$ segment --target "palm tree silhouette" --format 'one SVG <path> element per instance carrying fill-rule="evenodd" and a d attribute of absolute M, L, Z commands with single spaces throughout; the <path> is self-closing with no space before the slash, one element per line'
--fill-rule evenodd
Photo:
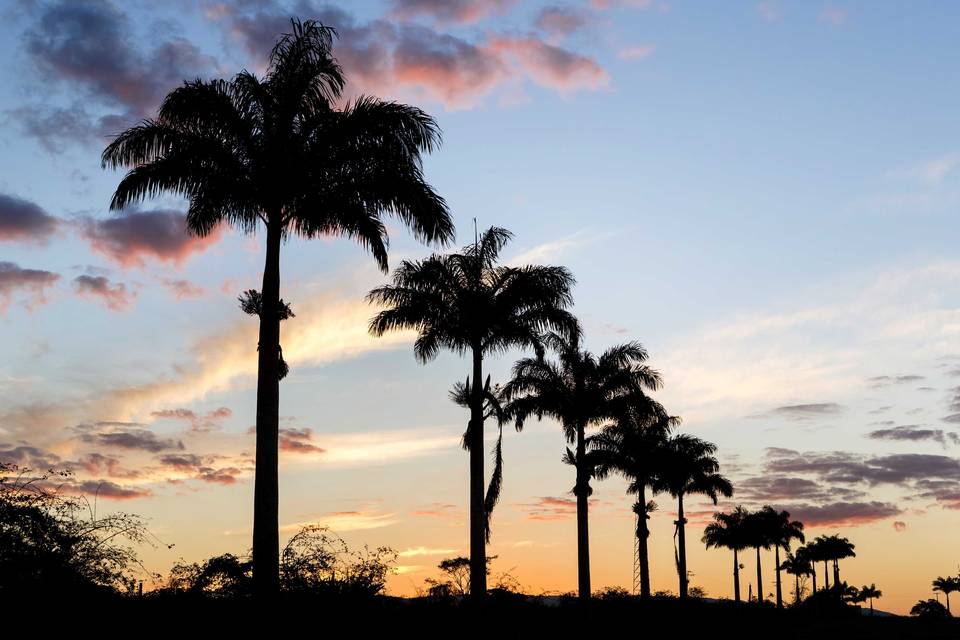
<path fill-rule="evenodd" d="M 855 547 L 847 538 L 836 535 L 818 537 L 816 541 L 820 556 L 824 560 L 825 566 L 825 577 L 827 563 L 832 562 L 833 569 L 834 587 L 840 587 L 839 560 L 856 556 L 854 551 Z"/>
<path fill-rule="evenodd" d="M 787 552 L 787 556 L 780 565 L 780 568 L 788 573 L 795 576 L 795 593 L 794 604 L 799 603 L 801 597 L 800 576 L 811 575 L 815 576 L 811 563 L 805 551 L 807 547 L 800 547 L 793 553 Z"/>
<path fill-rule="evenodd" d="M 702 540 L 707 549 L 722 547 L 733 551 L 734 600 L 740 602 L 740 589 L 738 553 L 748 547 L 744 530 L 744 520 L 748 512 L 741 506 L 737 506 L 731 513 L 714 513 L 714 521 L 706 526 Z"/>
<path fill-rule="evenodd" d="M 382 215 L 395 215 L 423 241 L 445 243 L 453 239 L 454 227 L 443 199 L 424 181 L 420 155 L 436 148 L 441 136 L 434 120 L 419 109 L 366 96 L 337 109 L 346 79 L 331 50 L 336 31 L 317 22 L 293 20 L 291 33 L 282 35 L 270 53 L 268 70 L 262 79 L 244 70 L 229 80 L 189 81 L 166 96 L 155 119 L 148 119 L 118 135 L 102 153 L 103 167 L 131 167 L 112 196 L 111 209 L 118 210 L 166 191 L 188 198 L 187 230 L 202 237 L 224 222 L 251 234 L 262 224 L 267 232 L 259 328 L 256 430 L 256 461 L 252 563 L 256 592 L 268 595 L 277 591 L 279 559 L 278 506 L 278 427 L 280 352 L 280 250 L 283 239 L 295 234 L 307 238 L 330 235 L 351 237 L 371 252 L 381 270 L 387 271 L 387 234 Z"/>
<path fill-rule="evenodd" d="M 802 522 L 790 520 L 790 514 L 785 511 L 778 512 L 771 507 L 765 506 L 760 513 L 760 517 L 765 520 L 768 531 L 769 539 L 775 550 L 776 588 L 776 602 L 778 608 L 782 608 L 782 598 L 781 567 L 779 551 L 782 546 L 789 553 L 791 540 L 805 541 L 803 530 L 804 526 Z"/>
<path fill-rule="evenodd" d="M 628 481 L 627 493 L 637 497 L 632 509 L 637 516 L 637 531 L 641 597 L 646 598 L 650 596 L 649 558 L 647 544 L 649 535 L 648 518 L 655 505 L 646 499 L 646 490 L 657 478 L 663 458 L 663 448 L 672 430 L 681 422 L 678 417 L 668 416 L 660 404 L 641 394 L 633 394 L 631 399 L 618 407 L 617 417 L 597 434 L 588 439 L 594 463 L 594 476 L 601 480 L 612 474 L 617 474 Z"/>
<path fill-rule="evenodd" d="M 760 553 L 761 549 L 768 550 L 772 544 L 767 518 L 760 512 L 749 512 L 744 521 L 744 527 L 745 535 L 748 545 L 756 550 L 757 592 L 757 602 L 764 602 L 761 557 Z"/>
<path fill-rule="evenodd" d="M 698 494 L 708 496 L 716 505 L 720 495 L 727 497 L 733 496 L 733 487 L 729 480 L 719 474 L 719 463 L 715 456 L 716 445 L 687 434 L 677 434 L 670 438 L 663 448 L 661 468 L 653 483 L 653 490 L 668 493 L 677 500 L 678 506 L 675 535 L 677 539 L 676 563 L 679 577 L 679 598 L 686 599 L 688 590 L 688 581 L 685 540 L 685 518 L 683 500 L 685 495 Z"/>
<path fill-rule="evenodd" d="M 864 586 L 858 591 L 859 597 L 863 600 L 869 600 L 870 611 L 871 617 L 874 613 L 873 600 L 882 597 L 882 591 L 876 588 L 876 584 L 872 584 L 869 586 Z"/>
<path fill-rule="evenodd" d="M 815 564 L 822 561 L 824 564 L 824 581 L 823 590 L 829 590 L 830 588 L 828 569 L 829 555 L 829 551 L 825 536 L 819 536 L 818 538 L 806 544 L 804 548 L 807 555 L 814 567 L 813 580 L 813 588 L 816 593 L 816 573 Z"/>
<path fill-rule="evenodd" d="M 490 538 L 489 517 L 495 504 L 485 499 L 483 456 L 484 407 L 489 395 L 483 383 L 483 357 L 515 348 L 531 348 L 543 354 L 542 333 L 553 330 L 564 337 L 580 333 L 577 321 L 566 309 L 572 302 L 571 288 L 575 280 L 564 267 L 540 266 L 507 267 L 498 264 L 499 254 L 512 235 L 509 231 L 493 226 L 460 252 L 443 255 L 435 254 L 424 260 L 403 262 L 394 272 L 392 284 L 375 289 L 367 295 L 370 302 L 386 307 L 371 320 L 369 330 L 378 337 L 389 331 L 412 329 L 419 333 L 413 347 L 416 357 L 424 364 L 436 357 L 442 348 L 461 354 L 469 353 L 472 358 L 472 375 L 468 378 L 470 419 L 463 441 L 470 454 L 470 528 L 471 596 L 481 599 L 486 593 L 485 545 Z"/>
<path fill-rule="evenodd" d="M 960 579 L 953 577 L 938 577 L 932 582 L 933 590 L 944 593 L 946 600 L 946 605 L 947 613 L 950 614 L 950 602 L 949 595 L 953 592 L 960 591 Z"/>
<path fill-rule="evenodd" d="M 589 482 L 594 470 L 587 452 L 587 429 L 613 417 L 616 403 L 632 392 L 658 389 L 660 384 L 659 374 L 645 364 L 647 353 L 639 343 L 631 342 L 609 348 L 599 356 L 581 348 L 580 335 L 561 336 L 550 332 L 544 339 L 544 344 L 556 354 L 556 363 L 541 357 L 522 359 L 514 365 L 512 379 L 504 386 L 504 398 L 509 401 L 506 411 L 516 422 L 519 429 L 531 415 L 541 419 L 546 415 L 560 422 L 568 443 L 575 444 L 576 451 L 567 450 L 566 458 L 576 468 L 576 483 L 573 490 L 577 500 L 578 592 L 580 598 L 587 599 L 591 594 L 588 524 L 588 499 L 592 492 Z"/>

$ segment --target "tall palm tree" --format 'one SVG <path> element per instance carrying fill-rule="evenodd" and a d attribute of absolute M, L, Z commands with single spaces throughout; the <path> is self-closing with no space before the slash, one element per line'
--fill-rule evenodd
<path fill-rule="evenodd" d="M 946 601 L 947 613 L 950 614 L 950 604 L 949 595 L 953 592 L 960 591 L 960 579 L 953 577 L 937 577 L 932 584 L 934 591 L 939 591 L 945 594 Z"/>
<path fill-rule="evenodd" d="M 722 547 L 733 551 L 734 600 L 739 603 L 741 599 L 740 593 L 739 564 L 738 553 L 748 547 L 744 532 L 744 520 L 748 513 L 742 506 L 738 506 L 729 513 L 718 512 L 714 514 L 714 521 L 706 526 L 702 540 L 707 549 Z"/>
<path fill-rule="evenodd" d="M 223 222 L 251 234 L 262 225 L 267 235 L 259 319 L 253 555 L 254 583 L 259 594 L 275 593 L 278 587 L 279 540 L 278 527 L 278 422 L 280 363 L 280 252 L 282 241 L 293 234 L 308 238 L 333 235 L 349 237 L 369 249 L 381 270 L 387 271 L 387 236 L 383 214 L 395 216 L 422 241 L 445 243 L 453 239 L 454 226 L 444 201 L 424 180 L 420 157 L 437 146 L 441 136 L 433 118 L 413 107 L 363 96 L 339 108 L 345 78 L 331 51 L 336 31 L 317 22 L 292 20 L 292 32 L 282 36 L 271 51 L 265 77 L 244 71 L 227 80 L 189 81 L 166 96 L 155 119 L 148 119 L 118 135 L 102 153 L 104 167 L 130 167 L 112 196 L 111 209 L 118 210 L 166 191 L 188 198 L 187 230 L 203 237 Z"/>
<path fill-rule="evenodd" d="M 729 497 L 733 496 L 733 487 L 729 480 L 719 473 L 720 464 L 715 456 L 716 445 L 687 434 L 677 434 L 670 438 L 665 445 L 661 469 L 653 483 L 654 491 L 667 492 L 678 501 L 678 517 L 675 523 L 678 548 L 676 555 L 676 562 L 679 580 L 679 597 L 684 600 L 687 596 L 688 580 L 686 557 L 685 534 L 684 496 L 692 494 L 705 495 L 717 504 L 720 496 Z"/>
<path fill-rule="evenodd" d="M 471 596 L 481 599 L 486 593 L 486 544 L 489 539 L 489 518 L 496 500 L 485 500 L 483 446 L 485 390 L 483 372 L 484 357 L 514 348 L 533 348 L 539 355 L 543 350 L 541 335 L 550 330 L 566 337 L 580 333 L 577 321 L 566 309 L 572 304 L 573 277 L 565 268 L 548 266 L 503 266 L 498 264 L 500 252 L 512 236 L 506 229 L 492 227 L 460 252 L 443 255 L 436 254 L 419 261 L 404 261 L 392 276 L 393 283 L 370 291 L 368 301 L 386 307 L 370 321 L 370 333 L 380 336 L 391 330 L 415 330 L 419 334 L 414 344 L 414 353 L 421 362 L 431 361 L 443 348 L 472 356 L 472 365 L 469 421 L 464 441 L 470 457 L 470 530 Z"/>
<path fill-rule="evenodd" d="M 744 523 L 744 530 L 748 546 L 754 548 L 756 552 L 757 594 L 757 602 L 764 602 L 762 574 L 761 554 L 760 553 L 761 549 L 768 550 L 772 544 L 767 518 L 763 514 L 763 512 L 749 512 L 746 517 Z"/>
<path fill-rule="evenodd" d="M 641 394 L 634 394 L 630 400 L 618 407 L 617 417 L 597 434 L 589 438 L 590 452 L 593 458 L 595 478 L 602 479 L 613 473 L 627 480 L 627 493 L 636 496 L 633 510 L 637 517 L 637 531 L 641 597 L 646 598 L 650 596 L 650 578 L 648 548 L 649 527 L 647 520 L 655 505 L 647 501 L 646 490 L 651 487 L 661 469 L 663 449 L 672 431 L 681 421 L 678 417 L 668 416 L 661 405 Z"/>
<path fill-rule="evenodd" d="M 832 562 L 834 583 L 835 587 L 840 585 L 839 560 L 856 556 L 855 550 L 855 545 L 846 538 L 838 535 L 817 537 L 818 542 L 821 547 L 821 556 L 825 562 Z"/>
<path fill-rule="evenodd" d="M 869 586 L 863 586 L 859 591 L 859 595 L 862 600 L 869 600 L 870 611 L 870 615 L 873 616 L 874 612 L 873 600 L 882 597 L 882 591 L 876 588 L 876 584 L 872 584 Z"/>
<path fill-rule="evenodd" d="M 824 572 L 823 578 L 824 582 L 823 587 L 825 591 L 830 589 L 829 576 L 828 572 L 829 554 L 828 543 L 825 542 L 827 536 L 820 536 L 805 545 L 804 550 L 814 567 L 813 580 L 813 588 L 816 593 L 816 568 L 815 566 L 817 562 L 823 562 Z"/>
<path fill-rule="evenodd" d="M 804 554 L 805 547 L 800 547 L 793 553 L 787 552 L 786 559 L 780 564 L 780 568 L 795 577 L 795 591 L 794 604 L 800 603 L 801 593 L 800 577 L 803 576 L 814 574 L 811 564 L 805 552 Z"/>
<path fill-rule="evenodd" d="M 802 544 L 805 540 L 803 532 L 804 526 L 801 521 L 790 521 L 790 514 L 786 511 L 777 511 L 766 505 L 761 511 L 761 517 L 766 520 L 769 538 L 775 550 L 776 588 L 776 598 L 777 608 L 782 608 L 782 598 L 781 567 L 779 551 L 782 546 L 789 553 L 792 540 L 799 540 Z"/>
<path fill-rule="evenodd" d="M 514 365 L 512 379 L 504 386 L 504 398 L 509 401 L 505 412 L 516 421 L 518 429 L 531 416 L 541 419 L 546 416 L 556 419 L 561 424 L 568 443 L 575 444 L 575 452 L 568 450 L 567 458 L 575 465 L 577 480 L 573 490 L 577 503 L 578 590 L 580 599 L 588 599 L 591 593 L 590 576 L 588 522 L 588 499 L 592 491 L 589 482 L 593 472 L 586 449 L 587 429 L 613 417 L 616 403 L 632 392 L 658 389 L 660 384 L 659 374 L 645 364 L 647 353 L 639 343 L 631 342 L 609 348 L 598 356 L 582 348 L 579 335 L 563 336 L 552 333 L 545 335 L 544 343 L 556 356 L 556 362 L 540 357 L 522 359 Z"/>

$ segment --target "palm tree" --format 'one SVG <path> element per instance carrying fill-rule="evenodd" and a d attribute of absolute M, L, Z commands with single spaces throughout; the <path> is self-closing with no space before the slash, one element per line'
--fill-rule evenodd
<path fill-rule="evenodd" d="M 960 591 L 960 579 L 953 577 L 939 577 L 932 582 L 933 591 L 939 591 L 945 594 L 946 602 L 946 607 L 948 615 L 950 615 L 950 604 L 949 595 L 953 592 Z"/>
<path fill-rule="evenodd" d="M 636 496 L 633 510 L 637 517 L 637 531 L 641 597 L 646 598 L 650 596 L 650 576 L 647 543 L 649 535 L 648 518 L 655 505 L 646 499 L 646 490 L 656 479 L 661 467 L 664 446 L 673 430 L 680 422 L 680 418 L 667 416 L 661 405 L 641 394 L 634 394 L 631 399 L 618 407 L 617 417 L 597 434 L 589 438 L 590 454 L 593 458 L 594 476 L 601 480 L 614 473 L 628 480 L 627 493 Z"/>
<path fill-rule="evenodd" d="M 760 554 L 761 549 L 768 550 L 772 543 L 770 536 L 770 531 L 767 525 L 767 520 L 762 511 L 760 512 L 749 512 L 744 521 L 745 538 L 749 547 L 755 548 L 756 554 L 757 588 L 757 602 L 764 602 L 762 575 L 761 555 Z"/>
<path fill-rule="evenodd" d="M 688 590 L 688 578 L 686 561 L 684 501 L 684 495 L 697 494 L 708 496 L 716 505 L 720 496 L 729 497 L 733 496 L 733 488 L 728 479 L 719 474 L 719 463 L 714 455 L 717 449 L 716 445 L 687 434 L 679 434 L 670 438 L 665 444 L 661 469 L 653 483 L 653 490 L 668 493 L 678 501 L 678 517 L 675 523 L 678 546 L 676 561 L 679 578 L 679 598 L 686 599 Z"/>
<path fill-rule="evenodd" d="M 776 602 L 778 608 L 782 608 L 782 596 L 781 571 L 779 551 L 782 546 L 789 553 L 792 540 L 806 541 L 803 532 L 804 526 L 802 522 L 790 520 L 790 514 L 784 510 L 779 512 L 766 505 L 761 511 L 762 517 L 766 519 L 769 529 L 768 533 L 775 550 L 776 584 Z"/>
<path fill-rule="evenodd" d="M 832 561 L 834 582 L 835 587 L 840 585 L 839 560 L 856 556 L 854 551 L 855 547 L 847 538 L 836 535 L 830 536 L 821 536 L 817 539 L 821 549 L 821 556 L 825 563 Z"/>
<path fill-rule="evenodd" d="M 806 547 L 800 547 L 793 553 L 787 552 L 787 556 L 780 565 L 780 569 L 790 574 L 795 576 L 795 593 L 794 604 L 800 603 L 801 593 L 800 577 L 807 575 L 815 575 L 809 559 L 805 551 Z"/>
<path fill-rule="evenodd" d="M 830 589 L 828 569 L 829 555 L 828 543 L 825 542 L 826 536 L 819 536 L 818 538 L 806 544 L 804 548 L 814 568 L 813 579 L 813 588 L 816 593 L 816 573 L 815 564 L 822 561 L 824 564 L 824 581 L 823 590 L 825 591 Z"/>
<path fill-rule="evenodd" d="M 382 270 L 387 271 L 387 234 L 382 215 L 395 215 L 423 241 L 445 243 L 453 239 L 454 226 L 444 201 L 424 180 L 420 157 L 437 146 L 441 136 L 434 120 L 419 109 L 366 96 L 337 108 L 346 80 L 330 49 L 337 32 L 317 22 L 292 20 L 292 32 L 282 36 L 271 51 L 268 70 L 262 79 L 244 70 L 229 80 L 189 81 L 166 96 L 155 119 L 148 119 L 118 135 L 103 152 L 102 163 L 106 168 L 131 167 L 114 192 L 110 207 L 115 211 L 166 191 L 188 198 L 187 230 L 203 237 L 223 222 L 251 234 L 262 224 L 267 234 L 259 322 L 253 546 L 254 583 L 258 594 L 274 594 L 278 587 L 279 545 L 278 522 L 278 421 L 280 362 L 280 250 L 283 239 L 295 234 L 307 238 L 334 235 L 349 237 L 368 249 Z"/>
<path fill-rule="evenodd" d="M 702 540 L 707 549 L 722 547 L 733 551 L 734 600 L 740 602 L 740 590 L 738 553 L 747 547 L 744 532 L 743 522 L 748 512 L 741 506 L 737 506 L 731 513 L 714 512 L 714 521 L 706 526 Z"/>
<path fill-rule="evenodd" d="M 865 600 L 869 600 L 870 611 L 871 617 L 874 613 L 873 600 L 882 597 L 882 591 L 876 588 L 875 584 L 871 584 L 870 586 L 863 586 L 858 592 L 861 601 Z"/>
<path fill-rule="evenodd" d="M 568 450 L 567 457 L 576 467 L 576 482 L 573 492 L 577 500 L 578 582 L 579 597 L 586 600 L 591 594 L 590 577 L 588 523 L 588 499 L 592 491 L 589 482 L 593 472 L 586 450 L 586 430 L 614 416 L 614 404 L 632 391 L 656 390 L 660 384 L 659 374 L 644 364 L 648 354 L 638 342 L 631 342 L 609 348 L 599 356 L 581 348 L 580 337 L 575 334 L 566 337 L 551 333 L 544 338 L 545 345 L 555 352 L 557 361 L 553 362 L 543 357 L 525 358 L 515 363 L 512 379 L 504 386 L 504 398 L 510 401 L 505 412 L 516 421 L 519 429 L 530 416 L 536 416 L 538 420 L 548 416 L 560 422 L 568 443 L 575 444 L 576 452 Z"/>
<path fill-rule="evenodd" d="M 419 333 L 414 345 L 414 353 L 421 362 L 431 361 L 443 348 L 472 356 L 472 376 L 468 378 L 470 419 L 463 441 L 470 454 L 470 531 L 471 595 L 479 599 L 486 594 L 485 545 L 489 539 L 489 518 L 496 501 L 495 490 L 484 496 L 483 438 L 485 401 L 490 400 L 483 384 L 483 361 L 485 356 L 514 348 L 531 348 L 542 354 L 542 333 L 552 330 L 565 337 L 579 333 L 578 321 L 565 309 L 572 303 L 571 288 L 575 280 L 565 268 L 542 266 L 507 267 L 498 264 L 499 253 L 512 236 L 506 229 L 492 227 L 459 253 L 432 256 L 420 261 L 404 261 L 393 275 L 393 283 L 370 291 L 368 301 L 386 307 L 370 321 L 370 332 L 378 337 L 389 331 L 413 329 Z"/>

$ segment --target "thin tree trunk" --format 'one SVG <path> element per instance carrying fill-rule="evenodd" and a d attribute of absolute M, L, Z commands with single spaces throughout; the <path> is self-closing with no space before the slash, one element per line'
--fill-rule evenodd
<path fill-rule="evenodd" d="M 833 562 L 834 578 L 834 582 L 835 586 L 839 586 L 840 582 L 839 567 L 838 560 L 835 559 Z"/>
<path fill-rule="evenodd" d="M 782 609 L 782 597 L 781 574 L 779 555 L 779 545 L 775 544 L 775 562 L 776 584 L 776 601 L 778 609 Z"/>
<path fill-rule="evenodd" d="M 824 559 L 824 589 L 828 591 L 830 588 L 828 569 L 828 561 Z"/>
<path fill-rule="evenodd" d="M 760 548 L 759 545 L 756 549 L 756 559 L 757 581 L 758 585 L 757 592 L 757 602 L 763 602 L 764 600 L 762 582 L 762 574 L 761 563 Z"/>
<path fill-rule="evenodd" d="M 873 598 L 870 598 L 870 612 L 871 617 L 873 616 L 874 612 L 873 602 Z"/>
<path fill-rule="evenodd" d="M 473 351 L 473 387 L 471 407 L 470 440 L 470 583 L 471 597 L 476 600 L 482 599 L 486 594 L 486 514 L 484 500 L 484 477 L 483 404 L 482 353 L 479 346 L 474 346 Z"/>
<path fill-rule="evenodd" d="M 944 592 L 946 601 L 948 615 L 949 614 L 951 613 L 950 607 L 949 592 Z"/>
<path fill-rule="evenodd" d="M 688 594 L 688 582 L 685 552 L 685 522 L 683 506 L 683 498 L 682 494 L 678 498 L 678 518 L 677 522 L 678 530 L 678 563 L 679 585 L 679 595 L 680 599 L 686 599 Z"/>
<path fill-rule="evenodd" d="M 258 363 L 253 537 L 252 544 L 252 567 L 255 594 L 259 597 L 270 598 L 279 592 L 279 536 L 278 513 L 279 508 L 278 465 L 279 359 L 279 306 L 281 230 L 277 224 L 267 224 L 266 254 L 262 285 L 258 353 Z"/>
<path fill-rule="evenodd" d="M 734 568 L 733 572 L 734 578 L 734 591 L 735 601 L 739 603 L 741 599 L 740 596 L 739 564 L 738 561 L 738 551 L 735 547 L 733 550 L 734 564 Z"/>
<path fill-rule="evenodd" d="M 648 598 L 651 594 L 648 550 L 647 545 L 649 534 L 647 519 L 645 493 L 645 486 L 641 482 L 638 494 L 639 515 L 638 520 L 638 551 L 640 570 L 640 583 L 641 597 Z"/>
<path fill-rule="evenodd" d="M 817 590 L 816 573 L 815 565 L 812 571 L 811 570 L 810 574 L 812 578 L 812 594 L 816 594 Z"/>
<path fill-rule="evenodd" d="M 579 598 L 584 600 L 589 599 L 591 594 L 588 516 L 589 471 L 586 467 L 585 436 L 585 427 L 580 423 L 577 427 L 577 465 L 576 469 L 577 529 L 578 575 L 578 584 Z"/>
<path fill-rule="evenodd" d="M 800 591 L 799 572 L 795 576 L 795 604 L 798 604 L 800 601 Z"/>

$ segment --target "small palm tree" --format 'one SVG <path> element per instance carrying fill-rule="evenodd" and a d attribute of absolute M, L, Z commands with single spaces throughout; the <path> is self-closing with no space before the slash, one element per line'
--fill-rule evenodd
<path fill-rule="evenodd" d="M 960 579 L 953 577 L 938 577 L 932 582 L 933 590 L 941 592 L 945 595 L 946 603 L 946 609 L 949 616 L 950 614 L 950 593 L 960 591 Z"/>
<path fill-rule="evenodd" d="M 882 595 L 882 591 L 876 588 L 876 584 L 872 584 L 869 586 L 863 586 L 858 592 L 861 600 L 869 600 L 870 613 L 871 617 L 874 613 L 874 599 L 879 599 Z"/>
<path fill-rule="evenodd" d="M 648 524 L 649 514 L 656 506 L 646 498 L 646 491 L 655 481 L 661 468 L 663 457 L 663 449 L 672 431 L 680 422 L 679 418 L 668 416 L 661 405 L 638 393 L 619 408 L 615 420 L 589 439 L 590 453 L 593 457 L 595 478 L 602 479 L 613 473 L 627 480 L 627 493 L 636 496 L 633 510 L 637 517 L 637 531 L 641 598 L 651 597 L 648 546 L 649 529 Z"/>
<path fill-rule="evenodd" d="M 686 434 L 679 434 L 670 438 L 664 446 L 661 469 L 653 483 L 653 490 L 668 493 L 678 501 L 678 517 L 675 523 L 678 546 L 676 553 L 676 562 L 679 578 L 679 599 L 685 599 L 688 594 L 688 577 L 686 559 L 685 534 L 684 496 L 692 494 L 707 495 L 716 505 L 720 496 L 729 497 L 733 496 L 733 486 L 727 478 L 719 474 L 719 463 L 715 456 L 716 445 Z"/>
<path fill-rule="evenodd" d="M 741 598 L 740 594 L 739 565 L 738 553 L 748 547 L 744 532 L 744 520 L 748 512 L 741 506 L 737 506 L 731 513 L 715 513 L 713 522 L 706 526 L 702 540 L 707 549 L 722 547 L 733 551 L 733 564 L 734 598 L 736 602 L 740 602 Z"/>
<path fill-rule="evenodd" d="M 541 420 L 546 415 L 560 422 L 568 443 L 575 444 L 575 452 L 568 450 L 567 458 L 575 465 L 576 483 L 573 490 L 577 500 L 578 562 L 578 590 L 580 599 L 588 599 L 591 593 L 590 580 L 588 521 L 588 499 L 592 491 L 589 481 L 594 473 L 586 451 L 587 429 L 614 417 L 616 403 L 629 393 L 659 389 L 660 375 L 645 364 L 647 353 L 639 343 L 631 342 L 609 348 L 598 356 L 582 348 L 579 335 L 563 336 L 551 333 L 544 337 L 544 345 L 556 354 L 556 362 L 540 357 L 522 359 L 514 365 L 512 379 L 504 386 L 504 398 L 509 401 L 506 411 L 516 422 L 519 429 L 531 415 Z"/>
<path fill-rule="evenodd" d="M 484 493 L 484 411 L 490 398 L 489 385 L 484 386 L 483 357 L 513 348 L 529 348 L 543 353 L 542 334 L 550 330 L 566 337 L 580 333 L 577 321 L 566 309 L 572 302 L 573 277 L 565 268 L 545 266 L 503 266 L 498 264 L 500 252 L 512 236 L 506 229 L 492 227 L 458 253 L 431 256 L 421 261 L 404 261 L 393 275 L 393 283 L 370 291 L 368 301 L 386 307 L 370 321 L 370 332 L 378 337 L 392 330 L 414 330 L 419 334 L 413 346 L 416 358 L 425 363 L 435 358 L 443 348 L 472 357 L 472 375 L 468 378 L 470 419 L 463 441 L 470 455 L 470 524 L 471 596 L 481 599 L 486 593 L 486 546 L 490 533 L 489 520 L 497 493 L 488 491 L 493 500 L 486 500 Z"/>
<path fill-rule="evenodd" d="M 790 520 L 790 514 L 784 510 L 779 512 L 766 505 L 761 511 L 761 517 L 765 519 L 768 530 L 769 538 L 775 550 L 776 584 L 776 602 L 778 608 L 782 608 L 782 592 L 780 558 L 779 551 L 782 546 L 789 553 L 792 540 L 806 541 L 803 532 L 804 526 L 802 522 Z"/>
<path fill-rule="evenodd" d="M 795 576 L 795 591 L 794 604 L 799 604 L 801 597 L 801 590 L 800 577 L 812 574 L 812 568 L 809 560 L 803 552 L 804 547 L 799 547 L 796 552 L 792 553 L 788 551 L 786 557 L 779 568 L 788 573 Z"/>
<path fill-rule="evenodd" d="M 334 235 L 352 238 L 370 251 L 381 269 L 387 271 L 387 235 L 383 215 L 394 215 L 424 241 L 445 243 L 453 239 L 454 226 L 444 202 L 424 180 L 420 157 L 437 146 L 441 136 L 434 120 L 417 108 L 364 96 L 338 109 L 346 78 L 331 52 L 336 31 L 317 22 L 293 20 L 291 33 L 283 35 L 271 51 L 267 73 L 261 78 L 244 70 L 229 80 L 189 81 L 166 96 L 155 119 L 148 119 L 118 135 L 102 153 L 104 167 L 130 167 L 113 195 L 110 207 L 115 211 L 167 191 L 190 200 L 186 218 L 188 231 L 204 237 L 223 222 L 251 234 L 262 225 L 266 232 L 266 253 L 260 297 L 256 427 L 256 460 L 252 557 L 256 592 L 268 595 L 277 592 L 279 576 L 278 493 L 278 436 L 279 382 L 283 366 L 280 354 L 280 251 L 283 240 L 293 235 L 309 238 Z"/>

